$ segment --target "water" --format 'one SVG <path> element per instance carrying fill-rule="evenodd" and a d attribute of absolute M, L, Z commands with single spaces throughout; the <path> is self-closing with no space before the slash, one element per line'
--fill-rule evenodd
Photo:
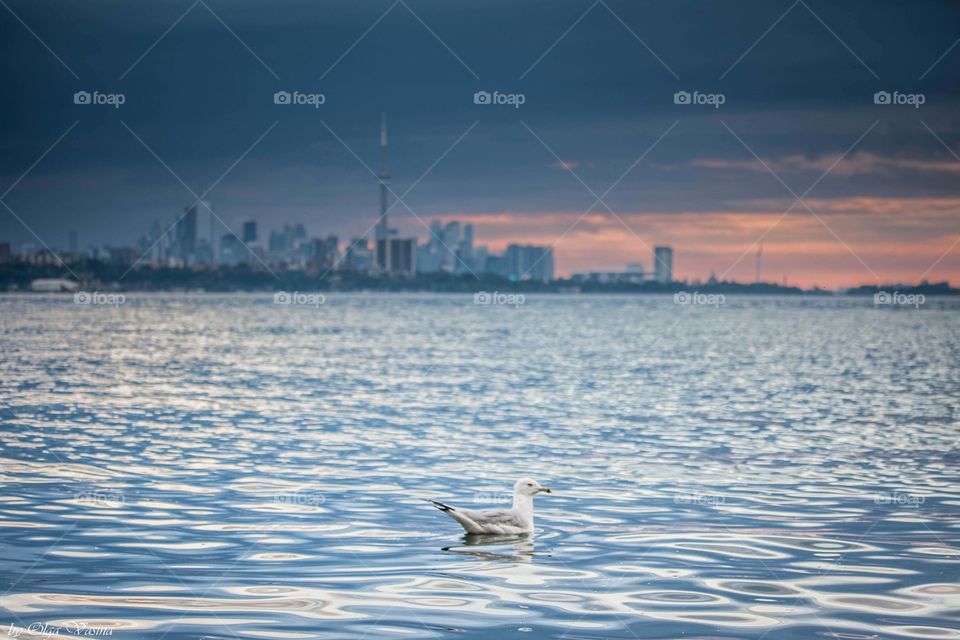
<path fill-rule="evenodd" d="M 0 623 L 12 633 L 67 637 L 98 634 L 129 638 L 960 638 L 960 448 L 958 444 L 958 302 L 931 300 L 920 309 L 873 306 L 871 299 L 728 298 L 722 307 L 675 306 L 671 297 L 530 296 L 521 307 L 474 305 L 471 296 L 329 295 L 322 306 L 273 305 L 271 296 L 129 296 L 123 306 L 74 305 L 70 297 L 0 296 L 2 494 L 0 508 Z M 417 498 L 439 498 L 462 506 L 502 505 L 513 481 L 531 475 L 556 491 L 537 498 L 537 535 L 532 539 L 466 541 L 455 523 Z"/>

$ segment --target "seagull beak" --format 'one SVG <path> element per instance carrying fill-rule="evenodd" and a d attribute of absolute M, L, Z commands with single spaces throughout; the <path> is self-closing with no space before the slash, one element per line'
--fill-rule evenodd
<path fill-rule="evenodd" d="M 551 489 L 546 487 L 541 487 L 537 490 L 540 492 L 551 494 L 553 493 Z"/>

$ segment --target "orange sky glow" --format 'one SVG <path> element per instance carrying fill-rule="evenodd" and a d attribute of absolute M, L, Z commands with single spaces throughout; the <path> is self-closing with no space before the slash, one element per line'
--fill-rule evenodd
<path fill-rule="evenodd" d="M 810 287 L 816 285 L 833 288 L 864 284 L 916 283 L 922 280 L 960 282 L 960 198 L 899 199 L 856 197 L 826 200 L 806 199 L 809 210 L 800 203 L 784 216 L 792 201 L 759 201 L 750 203 L 749 211 L 677 212 L 618 212 L 619 220 L 609 213 L 551 212 L 444 216 L 440 220 L 458 220 L 475 225 L 475 242 L 500 252 L 511 241 L 555 246 L 557 276 L 590 270 L 623 270 L 627 263 L 641 263 L 651 269 L 653 245 L 673 246 L 675 278 L 682 280 L 706 280 L 712 272 L 720 279 L 754 282 L 758 241 L 763 238 L 763 281 Z"/>

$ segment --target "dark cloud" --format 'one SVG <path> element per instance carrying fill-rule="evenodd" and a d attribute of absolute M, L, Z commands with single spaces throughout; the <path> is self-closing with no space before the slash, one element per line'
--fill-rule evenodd
<path fill-rule="evenodd" d="M 679 124 L 604 198 L 614 210 L 717 211 L 752 201 L 790 196 L 781 183 L 756 167 L 751 150 L 766 160 L 797 194 L 819 177 L 819 160 L 840 155 L 878 119 L 856 150 L 890 160 L 872 171 L 836 173 L 815 188 L 819 198 L 956 196 L 956 172 L 935 165 L 956 160 L 920 121 L 956 148 L 958 91 L 953 76 L 960 48 L 926 71 L 957 40 L 958 6 L 951 2 L 658 2 L 446 2 L 431 0 L 348 2 L 177 1 L 12 3 L 0 12 L 3 91 L 0 172 L 9 186 L 76 120 L 76 126 L 5 199 L 49 243 L 62 246 L 68 227 L 79 228 L 86 241 L 130 243 L 155 219 L 170 221 L 193 196 L 127 129 L 125 124 L 198 194 L 214 182 L 275 122 L 279 123 L 219 184 L 209 197 L 230 224 L 255 216 L 266 226 L 303 221 L 316 233 L 358 234 L 372 223 L 377 204 L 372 177 L 351 151 L 372 168 L 377 163 L 376 130 L 380 111 L 389 112 L 392 168 L 398 193 L 416 181 L 476 120 L 480 122 L 411 192 L 406 202 L 421 216 L 585 210 L 595 199 L 576 177 L 559 167 L 558 157 L 600 195 L 677 120 Z M 921 109 L 872 104 L 875 91 L 922 92 L 928 100 Z M 327 101 L 320 109 L 272 103 L 276 90 L 323 92 Z M 127 102 L 119 109 L 72 104 L 78 90 L 124 93 Z M 675 91 L 725 94 L 722 108 L 673 104 Z M 521 108 L 472 103 L 477 90 L 525 94 Z M 0 238 L 27 241 L 30 235 L 12 216 L 0 216 Z M 29 30 L 61 57 L 61 64 Z"/>

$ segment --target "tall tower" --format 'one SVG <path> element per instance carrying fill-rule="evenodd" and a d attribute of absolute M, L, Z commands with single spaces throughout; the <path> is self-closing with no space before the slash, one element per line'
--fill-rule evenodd
<path fill-rule="evenodd" d="M 380 169 L 377 177 L 380 187 L 380 214 L 375 231 L 375 271 L 386 273 L 391 271 L 391 255 L 390 231 L 388 215 L 388 186 L 389 182 L 386 114 L 382 112 L 381 117 L 380 146 Z"/>
<path fill-rule="evenodd" d="M 381 116 L 380 147 L 380 167 L 378 177 L 380 188 L 380 217 L 376 229 L 376 237 L 378 240 L 388 238 L 390 234 L 388 218 L 388 186 L 390 178 L 388 167 L 388 149 L 386 116 L 384 112 Z"/>
<path fill-rule="evenodd" d="M 373 272 L 391 276 L 413 277 L 416 273 L 417 241 L 416 237 L 403 239 L 393 237 L 395 230 L 390 228 L 388 217 L 388 197 L 390 176 L 388 168 L 386 116 L 382 113 L 380 141 L 380 169 L 377 176 L 380 187 L 380 213 L 375 232 L 375 256 Z"/>

